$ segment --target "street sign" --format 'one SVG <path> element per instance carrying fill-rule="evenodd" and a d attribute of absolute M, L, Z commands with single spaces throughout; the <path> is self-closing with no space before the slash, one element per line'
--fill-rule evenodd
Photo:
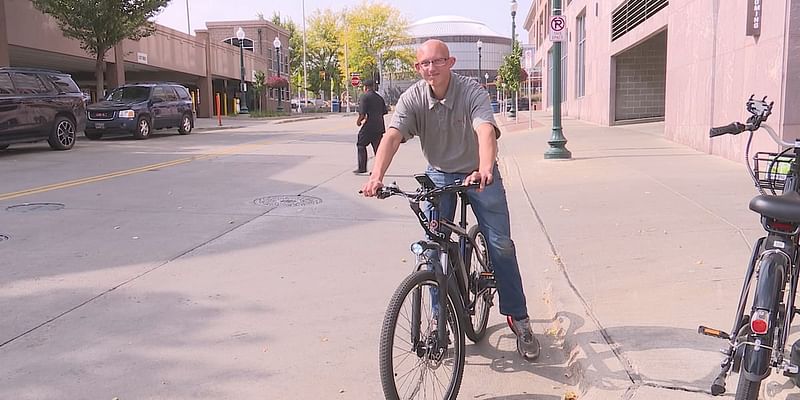
<path fill-rule="evenodd" d="M 566 41 L 566 18 L 562 15 L 552 15 L 549 20 L 549 40 L 552 42 L 561 42 Z"/>
<path fill-rule="evenodd" d="M 523 51 L 524 67 L 526 71 L 530 74 L 530 72 L 533 68 L 533 62 L 535 50 L 532 46 L 527 45 L 523 47 Z"/>
<path fill-rule="evenodd" d="M 360 77 L 356 75 L 357 76 L 352 76 L 350 80 L 352 86 L 359 86 L 360 82 Z"/>

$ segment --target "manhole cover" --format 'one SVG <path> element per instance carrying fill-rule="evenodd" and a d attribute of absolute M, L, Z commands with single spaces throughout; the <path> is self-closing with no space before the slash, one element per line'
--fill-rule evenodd
<path fill-rule="evenodd" d="M 55 211 L 63 209 L 65 205 L 61 203 L 54 203 L 43 202 L 39 203 L 27 203 L 15 205 L 10 206 L 6 208 L 7 211 L 21 213 L 35 212 L 46 211 Z"/>
<path fill-rule="evenodd" d="M 10 239 L 8 236 L 0 234 L 0 242 L 6 241 Z"/>
<path fill-rule="evenodd" d="M 277 196 L 269 196 L 256 199 L 254 203 L 261 206 L 272 207 L 301 207 L 319 204 L 322 200 L 319 198 L 310 196 L 292 195 L 281 195 Z"/>

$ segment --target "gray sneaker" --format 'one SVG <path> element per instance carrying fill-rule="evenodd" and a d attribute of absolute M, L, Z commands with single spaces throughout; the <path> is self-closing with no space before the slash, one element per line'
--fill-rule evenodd
<path fill-rule="evenodd" d="M 517 337 L 517 350 L 524 359 L 528 361 L 534 361 L 539 357 L 540 351 L 540 344 L 534 335 L 531 327 L 529 318 L 517 321 L 510 316 L 507 316 L 507 321 L 510 327 Z"/>

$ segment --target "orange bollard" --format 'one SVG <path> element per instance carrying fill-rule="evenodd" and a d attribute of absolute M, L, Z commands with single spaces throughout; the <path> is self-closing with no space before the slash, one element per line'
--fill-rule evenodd
<path fill-rule="evenodd" d="M 218 120 L 218 125 L 221 126 L 222 126 L 221 110 L 221 102 L 220 95 L 218 92 L 215 97 L 216 99 L 216 105 Z"/>

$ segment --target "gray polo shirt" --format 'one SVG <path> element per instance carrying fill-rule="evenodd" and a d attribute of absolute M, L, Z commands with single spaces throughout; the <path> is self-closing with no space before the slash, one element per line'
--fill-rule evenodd
<path fill-rule="evenodd" d="M 444 99 L 436 100 L 428 83 L 422 80 L 411 86 L 400 97 L 389 127 L 398 129 L 406 140 L 415 136 L 419 137 L 423 153 L 431 166 L 440 171 L 454 173 L 467 173 L 477 170 L 479 166 L 478 140 L 475 129 L 484 122 L 495 126 L 496 137 L 501 135 L 494 118 L 488 92 L 472 79 L 451 72 L 451 79 Z"/>

